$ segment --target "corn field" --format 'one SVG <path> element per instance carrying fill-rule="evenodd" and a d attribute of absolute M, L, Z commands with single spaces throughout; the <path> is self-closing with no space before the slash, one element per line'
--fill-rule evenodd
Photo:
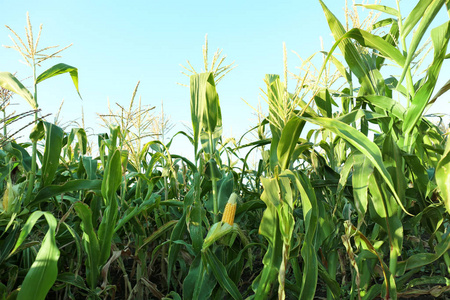
<path fill-rule="evenodd" d="M 288 70 L 283 75 L 267 74 L 264 79 L 267 113 L 258 110 L 259 122 L 243 136 L 235 139 L 223 139 L 222 113 L 216 85 L 234 66 L 223 65 L 218 53 L 209 68 L 205 49 L 205 72 L 199 73 L 189 64 L 190 77 L 189 94 L 186 89 L 186 110 L 190 106 L 192 131 L 179 131 L 167 142 L 151 133 L 163 133 L 169 125 L 162 116 L 158 129 L 152 130 L 147 115 L 151 109 L 135 101 L 137 85 L 128 110 L 101 115 L 108 132 L 90 139 L 82 126 L 68 130 L 45 120 L 39 109 L 37 85 L 55 76 L 69 76 L 78 92 L 78 68 L 60 62 L 42 72 L 40 65 L 67 48 L 38 48 L 40 34 L 35 38 L 28 18 L 26 38 L 21 39 L 12 28 L 12 49 L 17 50 L 30 67 L 33 86 L 27 87 L 10 72 L 0 72 L 3 131 L 0 154 L 0 189 L 3 195 L 0 204 L 0 299 L 366 299 L 448 299 L 450 295 L 450 147 L 448 126 L 427 115 L 426 111 L 450 89 L 450 81 L 440 88 L 437 83 L 444 61 L 449 58 L 450 20 L 440 25 L 433 21 L 440 10 L 450 11 L 450 0 L 419 0 L 408 16 L 401 16 L 399 1 L 396 8 L 373 3 L 361 5 L 379 15 L 378 19 L 349 28 L 319 0 L 335 42 L 332 48 L 318 53 L 324 60 L 307 59 L 299 75 L 292 74 L 297 81 L 296 87 L 287 84 Z M 12 96 L 31 105 L 24 117 L 34 118 L 28 140 L 20 144 L 6 132 L 20 116 L 6 116 L 6 105 Z M 192 148 L 193 159 L 172 153 L 171 146 L 173 139 L 186 139 Z"/>

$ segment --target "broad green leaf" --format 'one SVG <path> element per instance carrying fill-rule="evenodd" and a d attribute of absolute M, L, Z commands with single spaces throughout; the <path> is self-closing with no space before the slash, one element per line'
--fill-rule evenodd
<path fill-rule="evenodd" d="M 101 180 L 86 180 L 83 179 L 79 180 L 71 180 L 62 185 L 53 185 L 47 186 L 40 190 L 34 199 L 29 205 L 31 207 L 35 205 L 52 197 L 55 197 L 65 193 L 83 190 L 93 190 L 99 192 L 101 188 L 102 182 Z"/>
<path fill-rule="evenodd" d="M 372 4 L 356 4 L 356 6 L 361 6 L 368 9 L 371 9 L 386 13 L 396 17 L 399 17 L 399 12 L 395 9 L 384 5 Z"/>
<path fill-rule="evenodd" d="M 390 272 L 395 275 L 397 265 L 393 263 L 401 253 L 403 242 L 403 226 L 399 216 L 398 206 L 387 188 L 385 180 L 375 171 L 369 179 L 369 190 L 373 200 L 369 202 L 372 208 L 371 213 L 371 218 L 382 227 L 388 233 L 390 249 Z"/>
<path fill-rule="evenodd" d="M 227 291 L 234 299 L 243 299 L 236 285 L 229 277 L 227 273 L 226 269 L 222 263 L 210 249 L 205 249 L 207 250 L 202 250 L 202 260 L 206 261 L 213 272 L 214 275 L 221 287 Z"/>
<path fill-rule="evenodd" d="M 74 208 L 78 216 L 82 221 L 81 226 L 83 233 L 82 239 L 84 249 L 87 255 L 86 268 L 86 275 L 88 284 L 92 290 L 96 288 L 98 279 L 100 267 L 101 267 L 99 263 L 100 257 L 100 248 L 99 241 L 93 227 L 92 220 L 92 213 L 90 208 L 85 204 L 81 202 L 74 203 Z"/>
<path fill-rule="evenodd" d="M 118 211 L 118 204 L 116 199 L 112 198 L 107 204 L 107 206 L 103 213 L 103 217 L 98 230 L 98 237 L 100 250 L 99 263 L 100 268 L 107 262 L 111 252 L 111 246 L 115 228 L 117 223 Z"/>
<path fill-rule="evenodd" d="M 401 35 L 402 39 L 406 38 L 419 21 L 424 17 L 425 12 L 430 5 L 433 1 L 434 0 L 419 0 L 419 1 L 414 8 L 408 15 L 403 23 L 403 27 Z"/>
<path fill-rule="evenodd" d="M 289 99 L 284 84 L 280 81 L 279 75 L 273 74 L 265 74 L 265 82 L 267 86 L 267 96 L 269 107 L 269 115 L 268 119 L 272 136 L 269 153 L 269 157 L 270 169 L 273 171 L 278 164 L 277 150 L 282 130 L 286 126 L 285 121 L 290 119 L 286 114 L 287 112 L 291 111 Z"/>
<path fill-rule="evenodd" d="M 171 220 L 161 226 L 148 237 L 144 239 L 138 250 L 139 251 L 149 243 L 150 243 L 158 238 L 164 234 L 177 224 L 178 220 Z"/>
<path fill-rule="evenodd" d="M 64 135 L 63 130 L 59 127 L 53 124 L 47 122 L 43 122 L 45 129 L 46 133 L 44 155 L 42 163 L 42 186 L 44 187 L 50 185 L 52 182 L 59 164 L 59 160 L 62 147 L 62 142 Z"/>
<path fill-rule="evenodd" d="M 59 63 L 48 69 L 38 76 L 36 80 L 36 84 L 37 84 L 45 80 L 55 76 L 69 72 L 75 87 L 81 99 L 81 97 L 78 85 L 78 69 L 76 68 L 63 63 Z"/>
<path fill-rule="evenodd" d="M 205 73 L 197 74 L 190 76 L 191 107 L 191 117 L 194 134 L 194 139 L 195 153 L 197 153 L 199 137 L 202 131 L 212 135 L 216 129 L 222 127 L 222 120 L 218 94 L 216 90 L 213 73 L 211 72 L 207 72 Z"/>
<path fill-rule="evenodd" d="M 264 267 L 257 280 L 257 286 L 255 286 L 255 281 L 253 287 L 256 299 L 263 299 L 267 298 L 272 285 L 277 278 L 282 260 L 282 255 L 283 243 L 279 226 L 279 220 L 276 206 L 280 205 L 279 195 L 280 191 L 276 177 L 271 179 L 262 177 L 261 179 L 264 189 L 260 199 L 266 204 L 266 208 L 263 213 L 259 228 L 259 233 L 265 237 L 269 243 L 268 248 L 263 258 Z"/>
<path fill-rule="evenodd" d="M 427 82 L 418 90 L 413 99 L 410 106 L 407 111 L 403 125 L 403 131 L 408 135 L 421 117 L 426 106 L 434 90 L 439 75 L 446 51 L 450 37 L 450 22 L 446 22 L 446 23 L 430 31 L 434 49 L 434 56 L 433 61 L 427 72 Z"/>
<path fill-rule="evenodd" d="M 409 69 L 410 64 L 416 55 L 416 51 L 422 39 L 431 23 L 441 8 L 445 4 L 446 0 L 430 0 L 428 1 L 420 1 L 420 2 L 413 11 L 419 6 L 420 6 L 417 10 L 421 12 L 425 5 L 429 6 L 425 10 L 422 15 L 415 16 L 411 23 L 416 23 L 421 17 L 421 22 L 417 28 L 414 32 L 411 42 L 410 46 L 409 46 L 405 63 L 402 65 L 404 66 L 403 71 L 400 77 L 399 81 L 400 85 Z M 405 38 L 406 37 L 405 33 L 409 33 L 408 20 L 407 18 L 405 27 L 407 28 L 402 33 L 402 37 Z M 440 48 L 435 47 L 435 51 Z M 432 2 L 427 5 L 426 2 Z M 445 55 L 445 49 L 444 51 L 443 58 Z M 433 39 L 433 32 L 432 37 Z M 432 43 L 435 44 L 435 42 Z"/>
<path fill-rule="evenodd" d="M 70 145 L 71 145 L 76 135 L 80 149 L 82 155 L 85 155 L 87 151 L 87 143 L 88 145 L 87 136 L 85 130 L 82 128 L 73 128 L 70 133 L 69 135 L 67 144 Z"/>
<path fill-rule="evenodd" d="M 449 214 L 450 212 L 450 140 L 448 137 L 447 140 L 444 154 L 442 156 L 438 164 L 435 172 L 436 182 L 441 192 L 441 196 L 443 200 L 446 209 Z"/>
<path fill-rule="evenodd" d="M 116 232 L 128 222 L 132 219 L 137 216 L 143 212 L 148 210 L 152 210 L 160 205 L 161 196 L 156 193 L 151 195 L 149 199 L 138 205 L 133 208 L 130 207 L 124 214 L 123 216 L 118 222 L 114 229 L 114 232 Z"/>
<path fill-rule="evenodd" d="M 82 160 L 83 166 L 85 170 L 87 177 L 88 180 L 96 180 L 97 178 L 96 171 L 97 173 L 97 167 L 98 163 L 97 160 L 93 159 L 90 157 L 84 157 L 83 155 Z"/>
<path fill-rule="evenodd" d="M 40 248 L 34 261 L 27 273 L 23 282 L 17 298 L 19 300 L 27 300 L 29 299 L 44 300 L 48 292 L 53 285 L 57 277 L 58 271 L 58 261 L 60 254 L 60 252 L 56 244 L 55 233 L 57 222 L 53 215 L 47 212 L 37 211 L 31 214 L 24 226 L 19 239 L 16 244 L 15 248 L 16 250 L 28 235 L 36 222 L 41 216 L 45 217 L 49 226 Z"/>
<path fill-rule="evenodd" d="M 104 173 L 104 178 L 102 182 L 102 186 L 101 189 L 104 200 L 107 205 L 111 202 L 116 200 L 115 196 L 118 188 L 122 180 L 121 155 L 120 151 L 116 149 L 108 161 Z"/>
<path fill-rule="evenodd" d="M 303 120 L 296 118 L 291 118 L 283 129 L 282 131 L 280 140 L 277 149 L 278 162 L 280 165 L 282 170 L 289 168 L 290 163 L 292 155 L 298 142 L 298 139 L 304 127 L 305 123 Z"/>
<path fill-rule="evenodd" d="M 23 98 L 29 103 L 32 108 L 33 109 L 37 109 L 38 105 L 36 101 L 30 92 L 25 87 L 15 76 L 8 72 L 0 72 L 0 86 L 16 94 L 17 94 Z"/>
<path fill-rule="evenodd" d="M 400 120 L 404 119 L 406 113 L 406 109 L 397 101 L 396 101 L 391 98 L 384 96 L 374 96 L 369 95 L 365 96 L 356 98 L 367 102 L 368 103 L 384 110 L 385 111 L 390 113 L 394 116 Z"/>
<path fill-rule="evenodd" d="M 367 211 L 368 201 L 368 183 L 369 179 L 373 172 L 373 166 L 369 159 L 362 153 L 358 153 L 353 155 L 353 162 L 354 170 L 352 178 L 353 193 L 355 200 L 355 204 L 358 215 L 358 223 L 362 223 L 364 219 L 365 215 Z"/>
<path fill-rule="evenodd" d="M 169 287 L 171 284 L 172 271 L 174 270 L 175 265 L 181 246 L 180 244 L 175 243 L 175 241 L 182 240 L 184 235 L 186 234 L 187 227 L 186 224 L 186 209 L 185 209 L 182 216 L 177 223 L 172 231 L 170 239 L 170 244 L 168 254 L 168 272 L 167 281 Z"/>
<path fill-rule="evenodd" d="M 183 299 L 197 299 L 202 300 L 211 298 L 211 294 L 217 283 L 212 273 L 211 275 L 206 271 L 202 262 L 202 258 L 201 253 L 195 257 L 190 267 L 188 275 L 185 278 L 183 282 Z"/>
<path fill-rule="evenodd" d="M 86 287 L 85 282 L 82 277 L 73 273 L 67 272 L 66 272 L 58 275 L 57 280 L 58 281 L 72 285 L 85 291 L 89 291 L 90 290 Z"/>
<path fill-rule="evenodd" d="M 364 30 L 357 28 L 353 28 L 343 35 L 340 39 L 350 38 L 354 39 L 364 47 L 368 47 L 372 49 L 377 50 L 384 56 L 389 59 L 395 62 L 401 67 L 403 67 L 405 63 L 405 58 L 397 48 L 387 41 L 380 37 L 372 34 Z"/>
<path fill-rule="evenodd" d="M 398 270 L 397 275 L 403 275 L 405 271 L 424 266 L 430 264 L 438 259 L 450 250 L 450 233 L 443 240 L 436 245 L 434 249 L 435 253 L 421 253 L 415 254 L 409 257 L 404 261 L 398 263 Z"/>
<path fill-rule="evenodd" d="M 291 179 L 291 181 L 296 182 L 297 187 L 300 192 L 305 226 L 305 239 L 301 250 L 301 254 L 304 261 L 304 264 L 302 280 L 302 287 L 299 299 L 314 299 L 318 277 L 318 264 L 316 252 L 317 251 L 315 238 L 318 224 L 318 220 L 319 214 L 316 196 L 314 190 L 308 177 L 300 171 L 294 175 L 292 174 L 288 175 Z"/>
<path fill-rule="evenodd" d="M 360 82 L 363 94 L 376 94 L 378 93 L 382 83 L 378 80 L 379 74 L 375 74 L 377 70 L 372 70 L 368 69 L 366 62 L 355 46 L 348 38 L 344 37 L 346 32 L 343 26 L 331 11 L 327 7 L 322 0 L 319 0 L 326 17 L 330 29 L 336 42 L 333 47 L 329 52 L 328 56 L 322 66 L 319 76 L 320 77 L 330 56 L 338 45 L 346 61 L 351 70 L 356 76 Z"/>
<path fill-rule="evenodd" d="M 324 127 L 333 132 L 345 140 L 362 153 L 370 160 L 374 167 L 378 170 L 388 186 L 400 207 L 408 214 L 396 192 L 393 184 L 392 179 L 384 166 L 381 153 L 378 147 L 363 134 L 354 128 L 346 124 L 336 120 L 327 118 L 312 118 L 298 117 L 304 120 Z"/>

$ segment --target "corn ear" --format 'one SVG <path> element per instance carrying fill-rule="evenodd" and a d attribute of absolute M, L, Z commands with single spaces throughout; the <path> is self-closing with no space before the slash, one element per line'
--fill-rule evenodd
<path fill-rule="evenodd" d="M 234 219 L 236 211 L 237 201 L 236 203 L 237 197 L 238 197 L 236 193 L 232 193 L 227 203 L 223 214 L 222 221 L 222 222 L 227 223 L 232 226 L 234 222 Z"/>

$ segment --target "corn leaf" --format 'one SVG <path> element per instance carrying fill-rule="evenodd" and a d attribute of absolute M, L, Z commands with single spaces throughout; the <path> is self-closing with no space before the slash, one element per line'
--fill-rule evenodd
<path fill-rule="evenodd" d="M 347 33 L 346 32 L 343 26 L 335 16 L 327 7 L 322 0 L 319 0 L 326 17 L 330 29 L 336 42 L 332 49 L 329 52 L 328 56 L 330 56 L 338 45 L 351 71 L 357 76 L 364 94 L 377 94 L 377 90 L 379 89 L 379 82 L 376 80 L 370 79 L 378 77 L 375 73 L 368 69 L 364 60 L 360 53 L 352 42 L 343 36 Z M 319 74 L 319 78 L 328 60 L 328 57 L 327 58 Z"/>
<path fill-rule="evenodd" d="M 81 97 L 79 90 L 78 83 L 78 69 L 76 68 L 63 63 L 59 63 L 48 69 L 38 76 L 36 80 L 36 84 L 37 84 L 45 80 L 55 76 L 69 72 L 75 87 L 79 96 Z"/>
<path fill-rule="evenodd" d="M 229 277 L 227 273 L 226 269 L 222 263 L 210 249 L 205 249 L 207 250 L 202 251 L 202 260 L 206 261 L 213 272 L 216 279 L 222 288 L 226 290 L 234 299 L 243 299 L 236 285 Z"/>
<path fill-rule="evenodd" d="M 77 180 L 71 180 L 62 185 L 51 185 L 47 186 L 40 190 L 34 199 L 29 205 L 33 206 L 52 197 L 55 197 L 64 193 L 82 190 L 91 190 L 95 191 L 100 192 L 102 181 L 100 180 L 91 180 L 79 179 Z"/>
<path fill-rule="evenodd" d="M 49 226 L 38 253 L 23 282 L 17 298 L 19 300 L 25 300 L 32 299 L 41 300 L 45 299 L 48 292 L 53 285 L 57 277 L 58 271 L 58 261 L 60 254 L 60 252 L 56 244 L 55 233 L 57 222 L 53 215 L 47 212 L 37 211 L 31 214 L 24 226 L 14 249 L 13 252 L 19 247 L 31 231 L 37 221 L 41 216 L 45 217 Z"/>
<path fill-rule="evenodd" d="M 64 135 L 63 130 L 59 127 L 53 124 L 47 122 L 43 122 L 45 129 L 46 133 L 44 155 L 42 163 L 42 186 L 44 187 L 50 185 L 52 182 L 59 164 L 59 160 L 62 147 L 62 142 Z"/>
<path fill-rule="evenodd" d="M 365 8 L 370 9 L 376 10 L 381 12 L 389 14 L 396 17 L 400 17 L 400 16 L 399 12 L 395 9 L 384 5 L 372 4 L 356 4 L 356 6 L 361 6 Z"/>
<path fill-rule="evenodd" d="M 353 162 L 354 170 L 352 178 L 353 193 L 355 201 L 355 207 L 358 214 L 359 223 L 361 223 L 363 220 L 367 211 L 368 201 L 368 183 L 369 179 L 373 172 L 373 166 L 369 159 L 362 153 L 358 153 L 353 155 Z"/>
<path fill-rule="evenodd" d="M 404 120 L 405 114 L 406 114 L 406 110 L 399 102 L 394 100 L 391 98 L 384 96 L 373 96 L 369 95 L 365 96 L 356 98 L 382 109 L 387 112 L 391 113 L 394 116 L 400 120 Z"/>
<path fill-rule="evenodd" d="M 414 27 L 415 27 L 422 17 L 424 17 L 425 12 L 429 6 L 430 6 L 433 1 L 434 0 L 419 0 L 419 1 L 413 9 L 408 15 L 403 23 L 403 27 L 401 35 L 402 39 L 406 38 Z"/>
<path fill-rule="evenodd" d="M 354 128 L 346 124 L 334 119 L 324 118 L 314 118 L 298 117 L 304 120 L 324 127 L 333 132 L 348 142 L 366 156 L 380 173 L 383 178 L 390 189 L 400 207 L 408 214 L 396 192 L 393 184 L 392 179 L 384 166 L 381 153 L 378 147 L 363 134 Z"/>
<path fill-rule="evenodd" d="M 413 99 L 410 107 L 408 108 L 403 125 L 403 131 L 408 135 L 421 117 L 426 106 L 434 90 L 441 68 L 450 38 L 450 22 L 446 22 L 446 23 L 430 31 L 434 49 L 434 56 L 433 61 L 427 72 L 427 81 L 417 92 Z"/>
<path fill-rule="evenodd" d="M 88 284 L 92 290 L 96 288 L 98 279 L 100 267 L 99 260 L 100 262 L 100 247 L 99 242 L 92 223 L 92 212 L 90 208 L 85 204 L 81 202 L 74 203 L 74 208 L 78 216 L 82 220 L 82 224 L 83 237 L 82 235 L 83 245 L 84 249 L 87 255 L 86 268 L 86 276 Z"/>
<path fill-rule="evenodd" d="M 16 94 L 17 94 L 23 98 L 29 103 L 32 108 L 33 109 L 37 109 L 38 105 L 36 101 L 28 89 L 26 89 L 24 85 L 12 74 L 8 72 L 0 72 L 0 86 Z"/>
<path fill-rule="evenodd" d="M 436 178 L 436 182 L 438 186 L 441 191 L 442 198 L 446 209 L 449 214 L 450 212 L 450 139 L 447 138 L 446 146 L 445 151 L 437 165 L 435 174 Z"/>
<path fill-rule="evenodd" d="M 420 6 L 417 11 L 424 13 L 420 15 L 414 15 L 415 19 L 411 19 L 411 23 L 415 25 L 421 17 L 421 21 L 418 27 L 414 32 L 408 51 L 402 74 L 401 75 L 399 81 L 400 85 L 409 69 L 410 64 L 415 56 L 416 55 L 416 51 L 422 39 L 431 23 L 441 8 L 445 4 L 446 0 L 432 0 L 430 4 L 428 5 L 425 3 L 431 1 L 422 1 L 415 7 Z M 406 37 L 405 33 L 409 33 L 410 27 L 408 27 L 408 18 L 405 22 L 406 31 L 402 32 L 402 37 Z M 423 12 L 423 8 L 427 5 L 427 6 L 424 12 Z M 440 49 L 435 47 L 435 52 Z M 411 29 L 415 26 L 411 25 Z M 444 51 L 444 57 L 445 55 L 445 49 Z M 433 39 L 433 32 L 432 37 Z"/>
<path fill-rule="evenodd" d="M 298 139 L 305 125 L 305 121 L 297 118 L 291 118 L 283 129 L 282 131 L 280 140 L 277 149 L 278 162 L 280 165 L 282 170 L 289 168 L 290 163 L 292 155 L 298 142 Z"/>

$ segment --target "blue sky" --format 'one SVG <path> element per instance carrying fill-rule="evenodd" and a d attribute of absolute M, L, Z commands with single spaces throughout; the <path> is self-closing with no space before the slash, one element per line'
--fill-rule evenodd
<path fill-rule="evenodd" d="M 224 135 L 238 137 L 251 126 L 257 124 L 253 111 L 241 98 L 256 107 L 265 73 L 283 73 L 283 61 L 282 42 L 287 44 L 289 69 L 293 72 L 300 63 L 293 50 L 305 58 L 320 49 L 320 36 L 324 41 L 325 50 L 331 48 L 333 41 L 318 1 L 229 1 L 225 2 L 197 1 L 132 1 L 127 3 L 116 1 L 26 1 L 2 1 L 2 16 L 1 25 L 6 24 L 15 30 L 20 36 L 24 36 L 27 10 L 30 14 L 34 34 L 38 32 L 39 24 L 44 23 L 40 46 L 75 44 L 62 53 L 63 58 L 46 61 L 38 73 L 61 61 L 79 69 L 79 87 L 84 100 L 80 100 L 67 74 L 46 81 L 39 85 L 39 105 L 43 113 L 56 113 L 62 100 L 66 100 L 60 114 L 64 121 L 80 119 L 83 105 L 87 126 L 94 128 L 95 133 L 102 133 L 96 113 L 107 113 L 108 97 L 111 104 L 128 104 L 137 81 L 142 81 L 137 95 L 142 97 L 142 104 L 154 105 L 159 109 L 162 100 L 166 112 L 176 126 L 171 133 L 185 129 L 181 122 L 190 123 L 189 102 L 189 89 L 175 84 L 190 82 L 180 73 L 188 58 L 197 70 L 202 67 L 202 50 L 205 34 L 208 34 L 210 55 L 219 47 L 227 55 L 228 64 L 235 60 L 237 67 L 219 83 L 218 88 L 224 121 Z M 0 52 L 0 71 L 18 72 L 19 79 L 30 76 L 30 69 L 19 62 L 21 56 L 15 51 L 1 47 Z M 324 0 L 329 8 L 343 21 L 345 0 Z M 11 45 L 6 27 L 0 26 L 0 45 Z M 448 97 L 442 97 L 437 104 L 440 112 L 450 112 Z M 28 104 L 16 96 L 13 102 L 20 105 L 12 106 L 17 111 L 28 109 Z M 395 7 L 395 0 L 382 2 Z M 443 14 L 438 25 L 447 20 Z M 184 149 L 180 147 L 177 152 L 184 155 Z"/>

